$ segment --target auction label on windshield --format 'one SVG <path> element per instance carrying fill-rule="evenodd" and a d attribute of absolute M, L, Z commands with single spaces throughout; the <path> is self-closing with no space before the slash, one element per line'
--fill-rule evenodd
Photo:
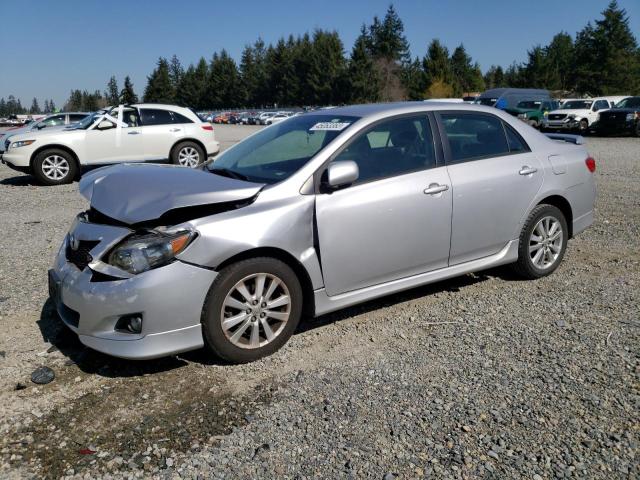
<path fill-rule="evenodd" d="M 308 130 L 311 131 L 341 131 L 351 124 L 347 122 L 318 122 Z"/>

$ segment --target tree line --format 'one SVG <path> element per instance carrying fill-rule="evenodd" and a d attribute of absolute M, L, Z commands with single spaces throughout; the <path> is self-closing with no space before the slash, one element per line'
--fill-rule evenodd
<path fill-rule="evenodd" d="M 185 68 L 175 54 L 170 60 L 161 56 L 147 79 L 142 98 L 145 102 L 171 103 L 203 110 L 239 107 L 297 106 L 359 103 L 451 97 L 498 87 L 544 88 L 567 95 L 640 94 L 640 47 L 630 27 L 627 12 L 612 0 L 596 21 L 590 22 L 573 37 L 564 31 L 556 34 L 548 45 L 535 45 L 527 53 L 526 62 L 512 64 L 506 69 L 493 65 L 483 74 L 479 64 L 472 59 L 462 43 L 451 52 L 437 39 L 432 39 L 423 58 L 411 56 L 402 21 L 392 4 L 382 19 L 376 16 L 370 25 L 364 24 L 350 51 L 346 55 L 344 44 L 336 31 L 318 30 L 298 36 L 290 35 L 268 45 L 260 38 L 243 49 L 238 63 L 224 50 L 214 53 L 209 62 L 203 57 Z M 105 106 L 139 101 L 128 75 L 121 90 L 115 77 L 111 77 L 104 92 L 73 90 L 64 106 L 67 110 L 92 111 Z M 6 115 L 2 109 L 18 114 L 26 111 L 12 96 L 9 101 L 0 100 L 0 116 Z M 39 109 L 35 98 L 31 110 Z M 53 101 L 49 100 L 49 110 L 53 110 Z"/>

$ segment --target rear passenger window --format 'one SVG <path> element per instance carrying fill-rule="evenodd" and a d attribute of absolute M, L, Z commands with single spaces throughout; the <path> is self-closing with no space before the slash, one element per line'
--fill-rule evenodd
<path fill-rule="evenodd" d="M 435 167 L 436 163 L 434 144 L 428 117 L 422 116 L 402 117 L 384 121 L 357 135 L 343 151 L 333 161 L 349 160 L 354 161 L 359 166 L 359 176 L 357 184 Z"/>
<path fill-rule="evenodd" d="M 173 123 L 181 124 L 188 123 L 193 123 L 193 121 L 182 115 L 178 113 L 174 112 L 170 112 L 172 117 Z"/>
<path fill-rule="evenodd" d="M 501 120 L 493 115 L 464 113 L 448 113 L 440 115 L 442 120 L 451 151 L 451 162 L 457 163 L 485 157 L 500 156 L 510 153 L 510 149 Z"/>
<path fill-rule="evenodd" d="M 504 123 L 504 126 L 506 134 L 510 152 L 513 153 L 522 152 L 526 152 L 530 151 L 529 147 L 518 133 L 508 124 Z"/>
<path fill-rule="evenodd" d="M 156 109 L 141 109 L 141 115 L 142 125 L 146 126 L 159 125 L 165 125 L 172 124 L 173 120 L 170 112 L 166 110 Z"/>

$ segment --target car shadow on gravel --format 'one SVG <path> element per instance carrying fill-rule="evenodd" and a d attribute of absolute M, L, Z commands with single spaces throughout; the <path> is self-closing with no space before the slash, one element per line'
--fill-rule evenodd
<path fill-rule="evenodd" d="M 507 267 L 498 267 L 484 271 L 465 275 L 408 290 L 376 299 L 315 318 L 303 319 L 296 333 L 301 333 L 328 325 L 358 315 L 364 314 L 400 303 L 443 292 L 459 292 L 462 288 L 486 281 L 492 278 L 496 277 L 506 281 L 516 281 L 523 280 Z"/>
<path fill-rule="evenodd" d="M 0 185 L 17 186 L 40 186 L 35 177 L 25 174 L 21 174 L 14 177 L 5 178 L 0 181 Z"/>
<path fill-rule="evenodd" d="M 86 347 L 79 341 L 78 336 L 67 328 L 60 319 L 50 299 L 42 307 L 40 317 L 37 323 L 44 341 L 51 344 L 49 351 L 59 350 L 67 359 L 66 366 L 76 365 L 82 372 L 112 378 L 133 377 L 168 371 L 186 366 L 191 362 L 179 356 L 172 356 L 154 360 L 136 361 L 121 359 L 106 355 Z M 201 363 L 207 363 L 196 358 L 190 361 Z"/>
<path fill-rule="evenodd" d="M 51 345 L 50 350 L 59 350 L 67 359 L 67 365 L 75 365 L 83 372 L 111 378 L 132 377 L 168 371 L 186 366 L 190 363 L 205 365 L 226 365 L 227 363 L 216 358 L 204 348 L 181 354 L 158 359 L 133 361 L 109 356 L 85 347 L 79 340 L 77 335 L 71 331 L 63 324 L 56 311 L 51 300 L 47 300 L 42 308 L 40 318 L 37 322 L 40 329 L 43 340 Z M 509 268 L 500 267 L 458 277 L 409 290 L 370 301 L 315 318 L 303 318 L 295 334 L 299 334 L 359 315 L 364 314 L 400 303 L 443 292 L 457 293 L 463 288 L 497 277 L 507 281 L 521 280 Z"/>

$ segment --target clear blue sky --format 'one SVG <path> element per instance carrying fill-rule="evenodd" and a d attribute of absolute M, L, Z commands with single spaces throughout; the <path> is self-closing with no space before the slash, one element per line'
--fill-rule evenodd
<path fill-rule="evenodd" d="M 177 54 L 183 64 L 197 61 L 201 55 L 210 60 L 212 53 L 225 47 L 237 61 L 244 45 L 255 41 L 259 35 L 268 43 L 290 34 L 297 35 L 318 28 L 337 30 L 349 52 L 363 22 L 369 24 L 374 15 L 384 16 L 390 0 L 325 0 L 318 2 L 299 0 L 208 0 L 157 0 L 153 1 L 113 0 L 105 2 L 89 0 L 5 0 L 0 11 L 0 97 L 13 94 L 28 106 L 35 95 L 42 105 L 44 98 L 53 98 L 58 106 L 62 105 L 72 88 L 104 90 L 110 75 L 116 75 L 120 88 L 125 75 L 131 75 L 137 93 L 141 94 L 158 57 Z M 423 56 L 431 39 L 438 38 L 451 50 L 462 42 L 484 71 L 492 64 L 507 66 L 514 60 L 520 62 L 525 59 L 527 49 L 538 43 L 547 44 L 555 33 L 564 30 L 573 35 L 606 8 L 609 0 L 539 0 L 535 1 L 511 0 L 394 0 L 394 6 L 403 20 L 413 56 Z M 628 11 L 635 36 L 640 39 L 640 0 L 619 0 L 619 4 Z"/>

